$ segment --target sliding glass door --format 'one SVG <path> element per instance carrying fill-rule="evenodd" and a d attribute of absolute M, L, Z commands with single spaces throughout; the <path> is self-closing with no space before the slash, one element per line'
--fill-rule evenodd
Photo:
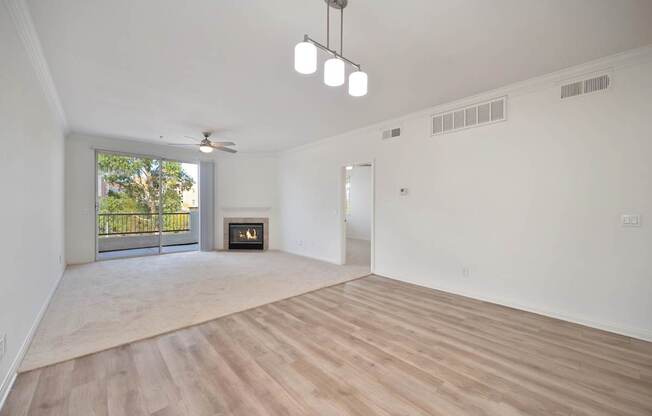
<path fill-rule="evenodd" d="M 199 250 L 199 229 L 198 186 L 198 166 L 194 164 L 184 163 L 176 161 L 162 160 L 162 205 L 163 209 L 161 241 L 161 253 Z"/>
<path fill-rule="evenodd" d="M 197 186 L 197 165 L 140 156 L 100 152 L 96 152 L 97 188 L 96 199 L 96 232 L 97 242 L 96 259 L 100 260 L 124 257 L 149 255 L 169 252 L 197 250 L 199 238 L 199 224 L 193 220 L 196 216 Z"/>

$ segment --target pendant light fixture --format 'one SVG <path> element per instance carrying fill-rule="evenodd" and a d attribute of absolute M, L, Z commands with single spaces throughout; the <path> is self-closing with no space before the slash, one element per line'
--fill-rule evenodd
<path fill-rule="evenodd" d="M 345 81 L 345 68 L 344 61 L 335 57 L 334 57 L 327 60 L 324 65 L 324 83 L 328 86 L 332 86 L 334 87 L 343 85 Z"/>
<path fill-rule="evenodd" d="M 299 42 L 295 47 L 295 70 L 302 74 L 311 74 L 315 72 L 317 68 L 317 51 L 316 47 L 312 44 L 308 42 Z"/>
<path fill-rule="evenodd" d="M 323 78 L 324 82 L 327 86 L 336 87 L 344 84 L 346 76 L 346 63 L 354 68 L 354 72 L 349 75 L 349 84 L 348 89 L 350 96 L 359 97 L 366 95 L 368 91 L 368 77 L 366 73 L 362 71 L 360 65 L 348 59 L 343 56 L 343 12 L 348 3 L 348 0 L 324 0 L 327 6 L 326 32 L 326 46 L 312 39 L 306 33 L 302 42 L 298 43 L 295 47 L 295 70 L 302 74 L 311 74 L 317 71 L 317 47 L 332 56 L 324 62 L 324 74 Z M 330 48 L 330 7 L 340 11 L 340 51 Z"/>
<path fill-rule="evenodd" d="M 367 94 L 368 84 L 368 77 L 366 73 L 358 70 L 350 74 L 349 79 L 348 91 L 351 96 L 358 97 L 363 96 Z"/>

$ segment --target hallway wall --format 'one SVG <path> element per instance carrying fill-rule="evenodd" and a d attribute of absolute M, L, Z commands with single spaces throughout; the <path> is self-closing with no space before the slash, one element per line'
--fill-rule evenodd
<path fill-rule="evenodd" d="M 371 227 L 372 195 L 371 188 L 372 184 L 371 175 L 372 170 L 370 166 L 354 166 L 349 173 L 350 175 L 350 212 L 347 218 L 347 238 L 362 239 L 360 240 L 371 240 Z"/>

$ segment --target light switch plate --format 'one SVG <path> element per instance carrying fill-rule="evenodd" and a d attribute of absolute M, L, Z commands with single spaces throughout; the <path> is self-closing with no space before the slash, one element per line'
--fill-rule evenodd
<path fill-rule="evenodd" d="M 625 214 L 621 215 L 621 225 L 624 227 L 640 227 L 641 225 L 641 216 L 637 214 Z"/>

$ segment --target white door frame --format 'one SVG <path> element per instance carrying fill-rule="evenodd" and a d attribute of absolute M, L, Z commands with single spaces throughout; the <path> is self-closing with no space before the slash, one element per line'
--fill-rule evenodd
<path fill-rule="evenodd" d="M 340 235 L 340 265 L 346 264 L 346 195 L 345 191 L 346 179 L 346 167 L 351 166 L 370 165 L 371 173 L 371 213 L 370 236 L 371 249 L 370 258 L 370 272 L 375 273 L 375 211 L 376 207 L 375 200 L 375 158 L 370 161 L 348 163 L 340 166 L 339 191 L 340 207 L 339 211 Z"/>

